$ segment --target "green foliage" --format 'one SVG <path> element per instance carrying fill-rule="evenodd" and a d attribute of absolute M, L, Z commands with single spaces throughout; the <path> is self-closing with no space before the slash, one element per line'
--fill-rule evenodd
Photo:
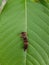
<path fill-rule="evenodd" d="M 32 0 L 33 2 L 37 2 L 41 1 L 43 3 L 42 1 L 47 2 L 49 2 L 49 0 Z"/>
<path fill-rule="evenodd" d="M 8 0 L 8 1 L 5 7 L 0 15 L 0 65 L 49 65 L 49 11 L 48 7 L 44 6 L 46 5 L 42 3 L 36 3 L 31 1 L 33 0 Z M 23 40 L 21 39 L 21 35 L 19 34 L 23 31 L 26 31 L 28 35 L 28 39 L 29 43 L 28 42 L 28 47 L 27 51 L 24 51 L 23 46 Z"/>
<path fill-rule="evenodd" d="M 2 1 L 3 0 L 0 0 L 0 6 Z"/>

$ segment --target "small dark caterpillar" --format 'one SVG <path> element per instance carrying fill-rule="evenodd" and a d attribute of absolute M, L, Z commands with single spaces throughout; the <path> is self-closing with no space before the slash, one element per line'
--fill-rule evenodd
<path fill-rule="evenodd" d="M 28 41 L 26 32 L 22 32 L 21 35 L 22 38 L 24 43 L 24 52 L 28 47 Z"/>

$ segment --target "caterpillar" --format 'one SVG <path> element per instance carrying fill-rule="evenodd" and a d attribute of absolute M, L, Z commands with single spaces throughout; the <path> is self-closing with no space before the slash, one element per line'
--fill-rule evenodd
<path fill-rule="evenodd" d="M 21 36 L 23 40 L 24 44 L 24 52 L 28 47 L 28 41 L 26 32 L 21 32 Z"/>

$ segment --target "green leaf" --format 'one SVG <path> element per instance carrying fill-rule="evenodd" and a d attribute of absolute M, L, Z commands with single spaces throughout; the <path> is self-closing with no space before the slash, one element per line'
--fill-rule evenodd
<path fill-rule="evenodd" d="M 2 12 L 0 15 L 0 65 L 49 65 L 49 8 L 48 8 L 44 5 L 41 4 L 43 3 L 36 3 L 31 1 L 33 0 L 8 0 L 7 3 Z M 25 52 L 23 48 L 24 44 L 22 39 L 21 38 L 21 32 L 23 32 L 23 31 L 27 32 L 28 36 L 28 42 L 29 40 L 28 44 L 28 48 Z"/>
<path fill-rule="evenodd" d="M 2 1 L 3 0 L 0 0 L 0 6 Z"/>

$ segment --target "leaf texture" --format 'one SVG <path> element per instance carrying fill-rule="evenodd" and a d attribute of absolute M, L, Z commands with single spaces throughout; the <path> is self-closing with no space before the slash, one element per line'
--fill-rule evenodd
<path fill-rule="evenodd" d="M 5 7 L 0 15 L 0 65 L 49 65 L 49 8 L 48 8 L 44 5 L 41 3 L 36 3 L 31 1 L 33 0 L 8 0 L 8 1 Z M 28 42 L 28 47 L 27 51 L 24 51 L 23 46 L 24 44 L 22 39 L 21 38 L 21 34 L 19 34 L 23 31 L 26 31 L 28 35 L 28 39 L 29 43 Z"/>

